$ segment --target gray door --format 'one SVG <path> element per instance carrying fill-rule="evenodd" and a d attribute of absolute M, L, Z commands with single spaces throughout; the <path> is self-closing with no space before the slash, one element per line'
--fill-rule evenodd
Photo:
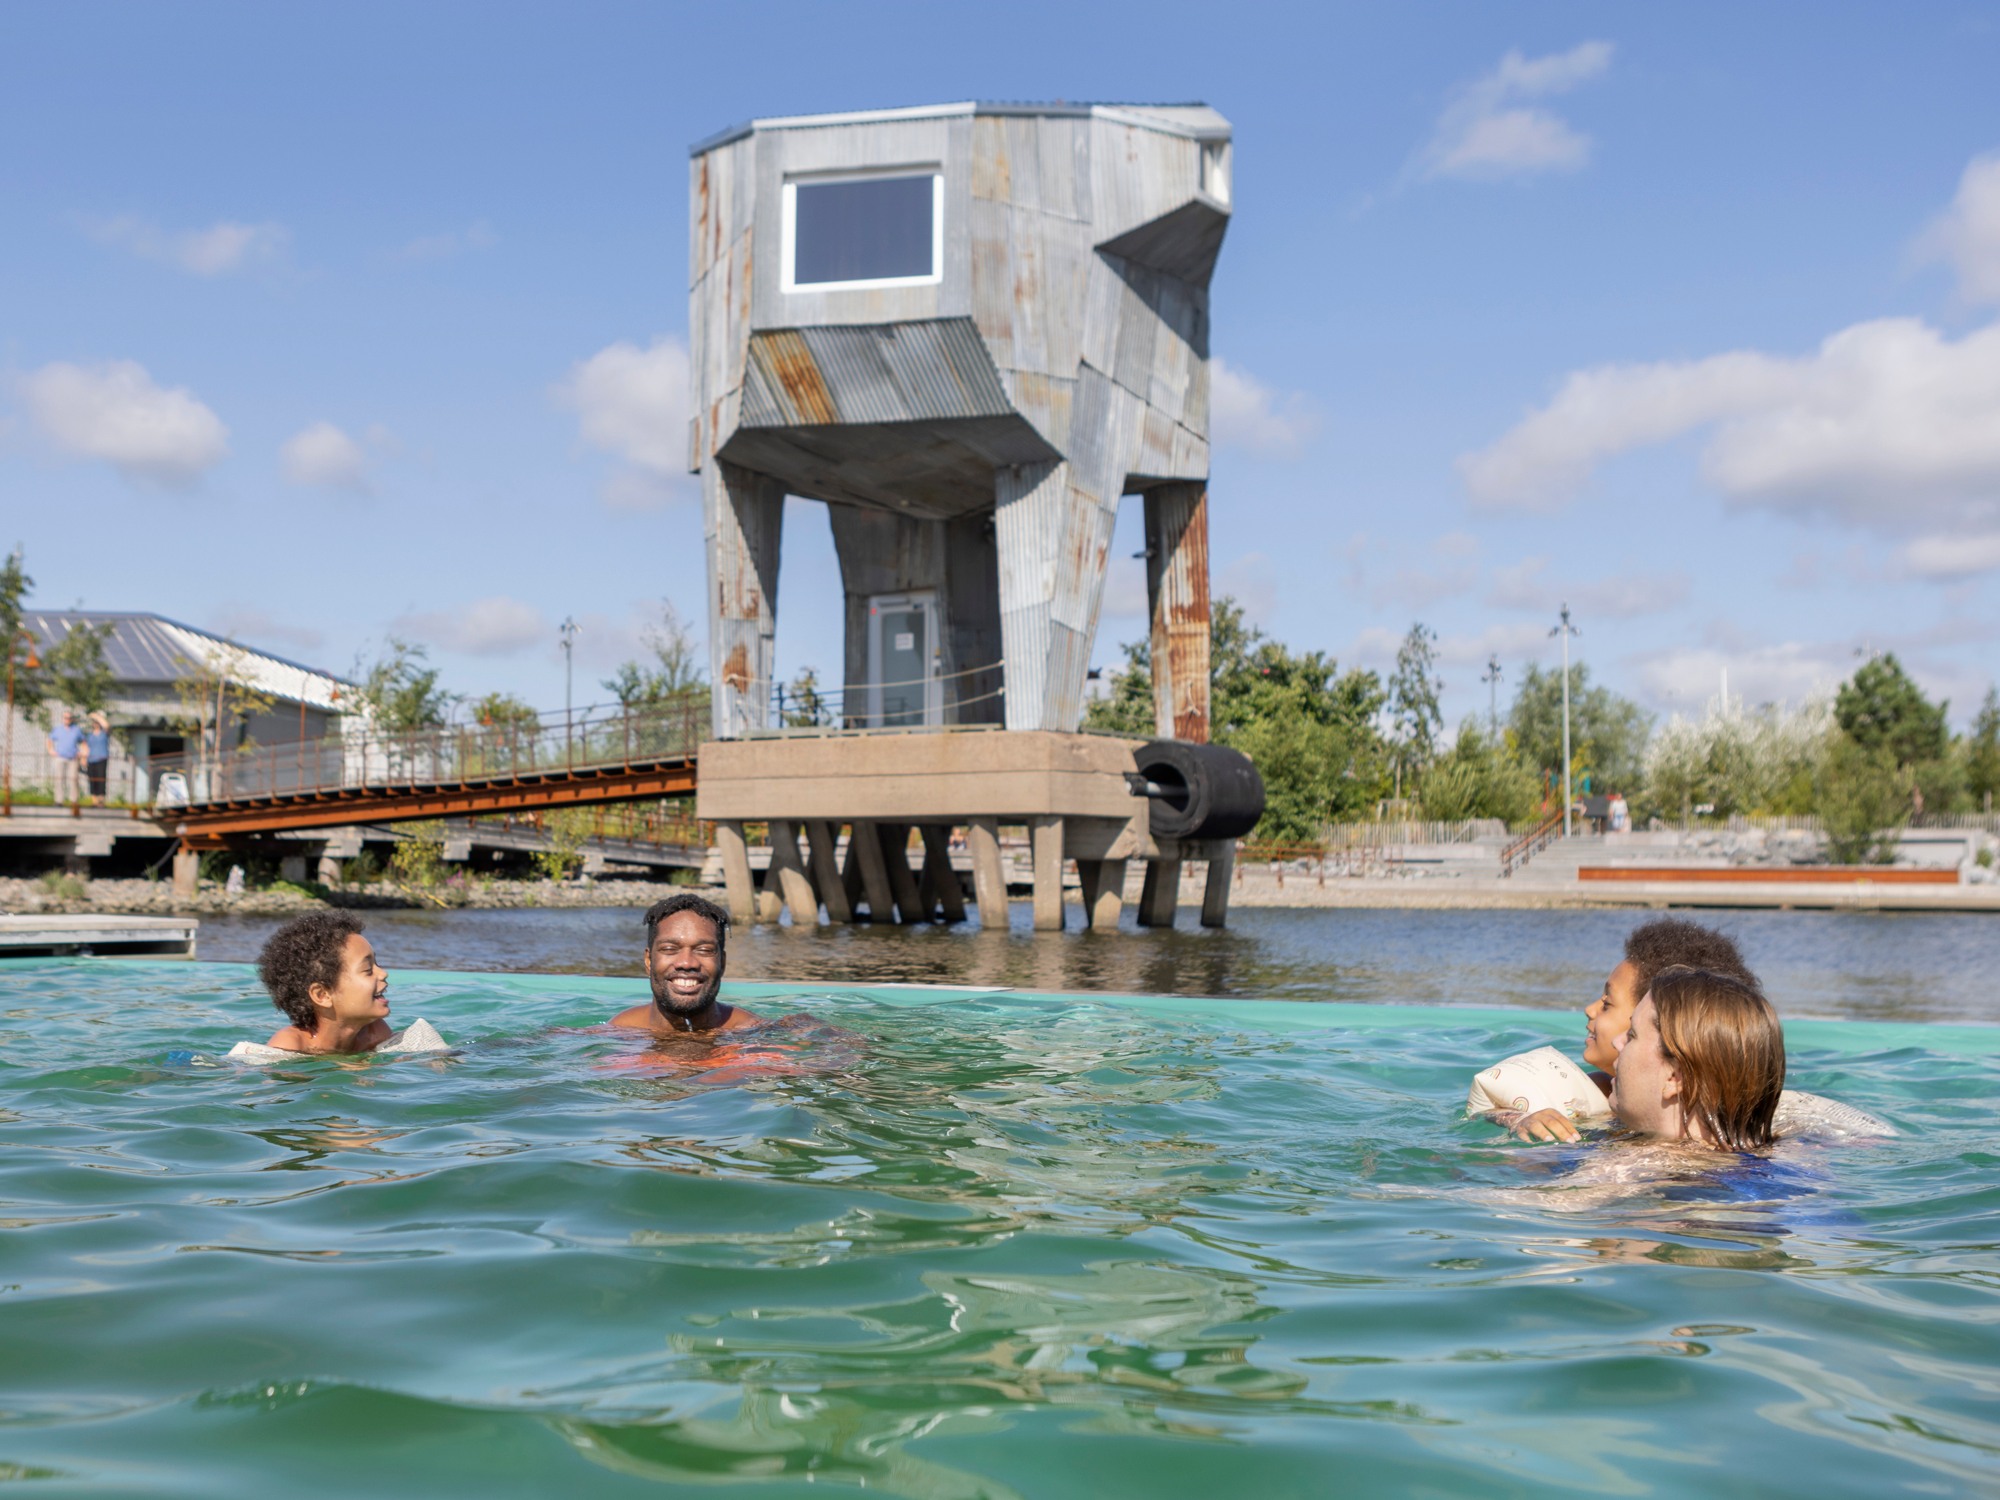
<path fill-rule="evenodd" d="M 870 602 L 868 723 L 872 727 L 922 726 L 942 723 L 942 700 L 937 643 L 935 594 L 927 591 L 874 597 Z"/>

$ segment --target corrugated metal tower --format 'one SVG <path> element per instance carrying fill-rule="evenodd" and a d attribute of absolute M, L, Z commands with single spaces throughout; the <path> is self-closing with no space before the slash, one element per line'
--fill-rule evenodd
<path fill-rule="evenodd" d="M 789 494 L 827 502 L 846 592 L 845 717 L 853 727 L 1002 724 L 1011 731 L 1077 729 L 1117 507 L 1123 494 L 1144 495 L 1158 733 L 1203 742 L 1208 730 L 1208 286 L 1229 217 L 1230 125 L 1204 106 L 967 104 L 757 121 L 696 146 L 691 171 L 692 466 L 703 477 L 715 733 L 726 739 L 764 727 L 770 714 L 783 498 Z"/>

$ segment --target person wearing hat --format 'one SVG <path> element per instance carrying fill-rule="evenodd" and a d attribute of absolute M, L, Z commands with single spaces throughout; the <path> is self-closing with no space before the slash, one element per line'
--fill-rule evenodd
<path fill-rule="evenodd" d="M 86 780 L 92 805 L 102 805 L 105 799 L 110 748 L 110 721 L 103 711 L 93 711 L 89 716 L 89 729 L 83 740 Z"/>

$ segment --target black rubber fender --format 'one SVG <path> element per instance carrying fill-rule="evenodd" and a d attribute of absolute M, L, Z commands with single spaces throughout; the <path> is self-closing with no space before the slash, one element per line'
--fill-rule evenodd
<path fill-rule="evenodd" d="M 1266 797 L 1261 777 L 1247 756 L 1229 747 L 1164 738 L 1147 743 L 1135 752 L 1135 772 L 1150 787 L 1141 794 L 1151 797 L 1149 828 L 1154 837 L 1181 840 L 1235 838 L 1249 832 L 1263 815 Z"/>

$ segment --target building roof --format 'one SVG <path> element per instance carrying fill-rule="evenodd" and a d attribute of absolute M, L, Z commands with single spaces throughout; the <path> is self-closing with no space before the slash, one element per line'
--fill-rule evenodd
<path fill-rule="evenodd" d="M 132 612 L 23 610 L 22 621 L 44 651 L 59 644 L 79 624 L 114 627 L 104 646 L 107 663 L 117 682 L 133 684 L 170 684 L 187 676 L 220 652 L 235 652 L 231 680 L 282 699 L 336 712 L 343 708 L 335 697 L 337 690 L 352 703 L 353 684 L 324 671 L 287 660 L 155 614 Z"/>
<path fill-rule="evenodd" d="M 1152 103 L 991 101 L 966 101 L 942 104 L 822 114 L 758 118 L 726 129 L 693 145 L 689 154 L 696 157 L 760 130 L 806 129 L 970 115 L 1007 115 L 1105 118 L 1196 139 L 1227 140 L 1232 126 L 1219 112 L 1200 102 L 1168 104 Z"/>

